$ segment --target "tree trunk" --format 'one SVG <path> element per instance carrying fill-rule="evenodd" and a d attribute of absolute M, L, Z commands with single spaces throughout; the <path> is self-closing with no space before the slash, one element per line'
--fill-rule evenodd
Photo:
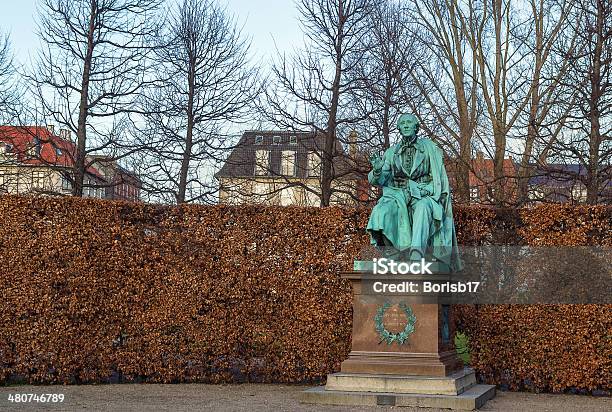
<path fill-rule="evenodd" d="M 538 56 L 536 56 L 536 67 L 531 88 L 531 100 L 529 116 L 529 121 L 527 131 L 527 136 L 524 149 L 519 167 L 518 196 L 519 202 L 523 203 L 528 200 L 529 180 L 533 173 L 533 169 L 530 164 L 534 144 L 539 133 L 539 127 L 537 114 L 540 103 L 539 87 L 540 69 Z"/>
<path fill-rule="evenodd" d="M 470 115 L 468 107 L 468 103 L 465 96 L 465 89 L 463 83 L 463 75 L 457 70 L 454 74 L 454 82 L 455 94 L 457 98 L 457 109 L 459 117 L 459 131 L 458 135 L 459 139 L 459 158 L 455 170 L 455 180 L 456 184 L 455 193 L 455 201 L 468 203 L 470 199 L 469 175 L 471 167 L 471 143 L 473 131 L 473 125 L 470 120 Z"/>
<path fill-rule="evenodd" d="M 604 15 L 605 13 L 603 1 L 597 1 L 597 18 L 595 32 L 596 40 L 592 63 L 592 69 L 590 77 L 591 86 L 589 103 L 590 109 L 588 119 L 590 124 L 589 143 L 589 155 L 587 168 L 588 172 L 586 189 L 587 191 L 587 204 L 596 204 L 598 201 L 599 187 L 599 151 L 601 143 L 600 112 L 599 108 L 601 101 L 601 81 L 601 61 L 603 49 L 604 33 Z"/>
<path fill-rule="evenodd" d="M 471 136 L 464 136 L 464 133 L 460 130 L 461 141 L 459 142 L 460 146 L 459 158 L 455 170 L 455 174 L 456 190 L 453 199 L 460 203 L 468 203 L 470 199 L 470 192 L 469 177 L 471 166 Z"/>
<path fill-rule="evenodd" d="M 185 147 L 182 158 L 180 171 L 178 192 L 176 198 L 178 204 L 185 203 L 186 197 L 186 193 L 188 182 L 188 177 L 189 167 L 192 155 L 193 143 L 194 114 L 193 109 L 194 105 L 195 87 L 195 69 L 196 63 L 194 59 L 191 59 L 188 77 L 188 93 L 187 116 L 187 126 L 185 142 Z"/>
<path fill-rule="evenodd" d="M 493 194 L 493 200 L 498 207 L 501 207 L 507 199 L 504 190 L 506 181 L 505 177 L 504 162 L 506 142 L 506 136 L 505 131 L 500 130 L 499 127 L 495 127 L 493 132 L 495 145 L 494 164 L 494 182 L 493 187 L 495 191 Z"/>
<path fill-rule="evenodd" d="M 79 112 L 77 126 L 77 137 L 76 152 L 73 170 L 74 180 L 72 190 L 72 196 L 82 197 L 83 193 L 83 186 L 85 174 L 86 148 L 86 126 L 89 108 L 89 85 L 94 44 L 95 21 L 97 12 L 96 7 L 96 2 L 92 0 L 88 27 L 87 44 L 87 51 L 84 61 L 79 106 Z"/>
<path fill-rule="evenodd" d="M 331 89 L 332 96 L 325 135 L 325 145 L 322 162 L 321 195 L 321 206 L 329 206 L 331 201 L 333 175 L 332 172 L 332 165 L 335 149 L 336 132 L 337 122 L 337 115 L 340 93 L 340 86 L 342 71 L 342 47 L 344 24 L 345 19 L 343 2 L 340 0 L 338 8 L 338 34 L 335 47 L 335 74 Z"/>

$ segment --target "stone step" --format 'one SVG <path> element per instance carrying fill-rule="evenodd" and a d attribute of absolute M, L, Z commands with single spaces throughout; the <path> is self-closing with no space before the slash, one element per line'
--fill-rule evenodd
<path fill-rule="evenodd" d="M 458 395 L 403 394 L 397 393 L 389 393 L 342 391 L 333 391 L 327 390 L 323 387 L 317 387 L 302 392 L 300 401 L 304 403 L 317 404 L 363 406 L 400 406 L 413 407 L 444 408 L 456 410 L 473 410 L 482 407 L 487 401 L 495 396 L 495 385 L 489 385 L 477 384 Z"/>
<path fill-rule="evenodd" d="M 445 377 L 415 376 L 397 375 L 370 374 L 352 373 L 336 373 L 328 375 L 326 389 L 328 391 L 367 392 L 396 393 L 421 394 L 448 395 L 458 395 L 476 384 L 475 373 L 470 369 L 466 368 Z"/>

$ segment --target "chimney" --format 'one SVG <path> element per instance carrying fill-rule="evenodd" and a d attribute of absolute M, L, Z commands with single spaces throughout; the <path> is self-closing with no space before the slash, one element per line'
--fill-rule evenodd
<path fill-rule="evenodd" d="M 349 156 L 353 159 L 355 159 L 357 152 L 357 138 L 358 136 L 356 131 L 352 130 L 349 135 Z"/>
<path fill-rule="evenodd" d="M 60 139 L 67 141 L 71 141 L 71 133 L 69 129 L 60 129 L 59 134 Z"/>
<path fill-rule="evenodd" d="M 51 135 L 55 135 L 54 126 L 55 125 L 47 125 L 46 127 L 51 134 Z"/>

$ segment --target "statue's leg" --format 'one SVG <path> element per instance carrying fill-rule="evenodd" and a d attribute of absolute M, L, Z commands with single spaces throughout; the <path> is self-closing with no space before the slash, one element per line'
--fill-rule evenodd
<path fill-rule="evenodd" d="M 430 229 L 433 213 L 429 200 L 425 198 L 417 201 L 413 206 L 412 227 L 412 247 L 410 256 L 410 260 L 419 260 L 423 257 L 425 257 L 430 235 Z"/>
<path fill-rule="evenodd" d="M 386 236 L 382 235 L 384 245 L 383 248 L 383 254 L 386 258 L 396 260 L 400 259 L 399 258 L 399 252 L 394 246 L 391 240 L 389 240 Z"/>

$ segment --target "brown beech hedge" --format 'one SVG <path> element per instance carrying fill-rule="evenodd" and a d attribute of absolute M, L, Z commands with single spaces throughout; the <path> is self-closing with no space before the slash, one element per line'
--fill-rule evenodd
<path fill-rule="evenodd" d="M 316 382 L 337 369 L 349 350 L 351 323 L 350 283 L 339 278 L 338 273 L 351 267 L 353 258 L 368 240 L 364 233 L 368 209 L 199 206 L 164 207 L 151 205 L 70 198 L 34 198 L 2 195 L 0 199 L 0 383 L 201 382 Z M 518 389 L 561 391 L 609 390 L 612 379 L 612 305 L 461 306 L 459 316 L 470 337 L 473 364 L 482 380 Z M 516 211 L 456 206 L 457 233 L 461 244 L 612 245 L 612 209 L 604 207 L 577 207 L 550 205 Z"/>

